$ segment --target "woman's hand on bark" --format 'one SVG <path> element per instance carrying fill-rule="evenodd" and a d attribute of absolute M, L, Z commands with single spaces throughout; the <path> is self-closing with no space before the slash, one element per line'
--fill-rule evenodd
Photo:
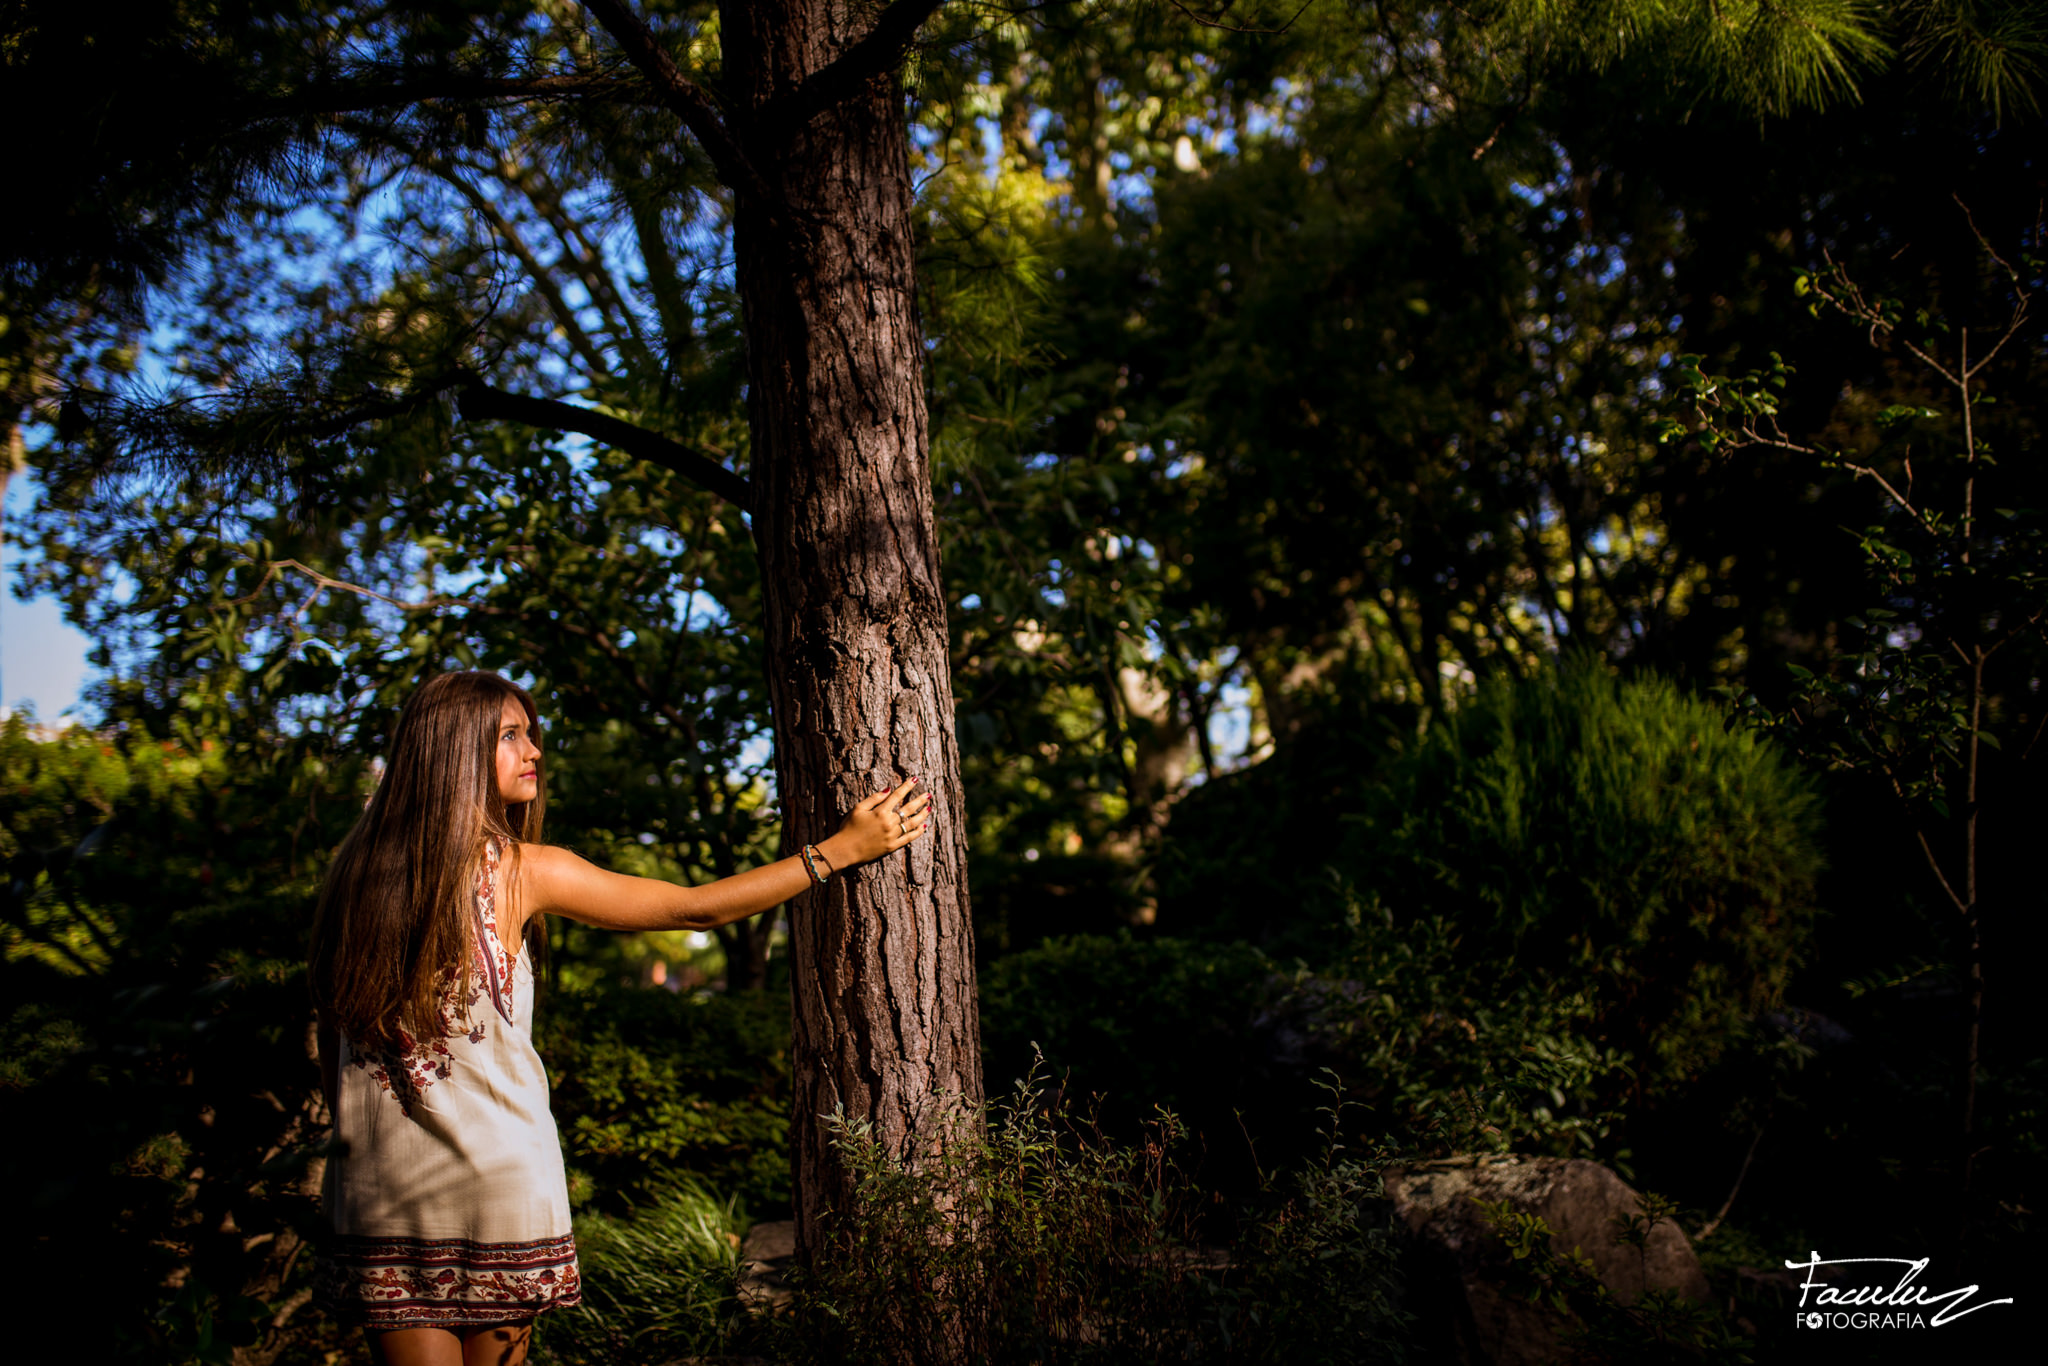
<path fill-rule="evenodd" d="M 868 863 L 911 844 L 923 835 L 931 817 L 929 792 L 918 790 L 918 780 L 913 777 L 897 788 L 880 792 L 860 802 L 848 815 L 840 830 L 820 847 L 835 872 Z"/>

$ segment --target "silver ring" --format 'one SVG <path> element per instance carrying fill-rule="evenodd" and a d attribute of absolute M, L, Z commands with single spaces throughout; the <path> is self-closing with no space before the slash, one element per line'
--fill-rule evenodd
<path fill-rule="evenodd" d="M 899 809 L 896 813 L 899 825 L 899 839 L 907 834 L 907 825 Z"/>

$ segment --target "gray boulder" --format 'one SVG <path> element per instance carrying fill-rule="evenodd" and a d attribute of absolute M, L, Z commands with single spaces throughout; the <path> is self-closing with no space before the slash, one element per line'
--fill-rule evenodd
<path fill-rule="evenodd" d="M 1578 1251 L 1591 1261 L 1600 1279 L 1621 1303 L 1630 1304 L 1652 1289 L 1670 1290 L 1704 1304 L 1710 1297 L 1708 1284 L 1684 1232 L 1668 1220 L 1656 1226 L 1643 1249 L 1616 1243 L 1616 1217 L 1640 1212 L 1637 1193 L 1605 1166 L 1586 1160 L 1503 1155 L 1457 1158 L 1391 1171 L 1384 1180 L 1397 1222 L 1411 1242 L 1408 1300 L 1434 1357 L 1479 1366 L 1546 1366 L 1571 1360 L 1565 1316 L 1523 1300 L 1507 1288 L 1510 1258 L 1476 1201 L 1508 1201 L 1518 1210 L 1540 1216 L 1554 1233 L 1553 1246 L 1559 1253 Z"/>
<path fill-rule="evenodd" d="M 795 1263 L 796 1227 L 795 1221 L 777 1221 L 757 1224 L 750 1228 L 741 1245 L 738 1297 L 743 1308 L 756 1311 L 781 1309 L 794 1298 L 787 1278 Z"/>

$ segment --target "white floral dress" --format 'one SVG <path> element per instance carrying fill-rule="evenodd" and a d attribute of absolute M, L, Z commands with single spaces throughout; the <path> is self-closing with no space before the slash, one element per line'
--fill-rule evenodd
<path fill-rule="evenodd" d="M 319 1258 L 315 1287 L 320 1301 L 345 1320 L 377 1328 L 481 1325 L 521 1319 L 581 1300 L 563 1162 L 544 1068 L 530 1038 L 535 976 L 522 942 L 509 953 L 497 935 L 494 895 L 501 848 L 487 843 L 474 900 L 472 989 L 466 1010 L 459 1009 L 452 981 L 443 1002 L 444 1037 L 415 1041 L 397 1055 L 359 1052 L 341 1037 L 336 1124 L 339 1151 L 328 1160 L 323 1200 L 334 1234 Z"/>

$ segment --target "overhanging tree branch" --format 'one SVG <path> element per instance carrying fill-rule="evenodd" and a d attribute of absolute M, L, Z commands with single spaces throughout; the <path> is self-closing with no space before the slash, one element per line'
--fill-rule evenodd
<path fill-rule="evenodd" d="M 669 470 L 744 509 L 751 509 L 752 486 L 748 480 L 703 453 L 663 435 L 606 414 L 563 402 L 513 393 L 473 379 L 464 383 L 457 393 L 458 410 L 465 420 L 505 419 L 544 429 L 577 433 Z"/>
<path fill-rule="evenodd" d="M 369 423 L 409 418 L 437 400 L 438 390 L 422 389 L 393 396 L 387 392 L 311 392 L 261 382 L 224 395 L 205 394 L 134 400 L 73 385 L 55 414 L 59 439 L 51 469 L 90 479 L 198 475 L 230 481 L 278 477 L 299 461 L 315 458 L 320 448 Z"/>
<path fill-rule="evenodd" d="M 867 34 L 828 64 L 809 76 L 790 94 L 771 100 L 760 112 L 765 123 L 782 128 L 799 127 L 820 112 L 858 93 L 871 81 L 896 70 L 904 60 L 923 25 L 948 0 L 894 0 L 877 18 Z"/>
<path fill-rule="evenodd" d="M 519 77 L 497 77 L 458 72 L 407 73 L 391 79 L 313 83 L 284 96 L 252 102 L 245 111 L 259 118 L 300 115 L 325 115 L 374 111 L 439 100 L 521 102 L 552 99 L 591 99 L 644 104 L 663 103 L 659 92 L 644 82 L 601 73 Z"/>
<path fill-rule="evenodd" d="M 561 401 L 519 394 L 492 386 L 464 366 L 395 396 L 374 391 L 313 393 L 258 389 L 241 396 L 255 404 L 219 403 L 210 395 L 147 403 L 120 403 L 75 391 L 60 418 L 99 447 L 82 457 L 82 469 L 96 477 L 138 473 L 203 471 L 218 477 L 275 475 L 320 456 L 320 448 L 368 424 L 412 418 L 453 392 L 460 417 L 470 421 L 503 419 L 546 430 L 578 433 L 668 470 L 745 509 L 751 510 L 751 482 L 704 452 L 623 419 Z"/>
<path fill-rule="evenodd" d="M 727 127 L 713 98 L 704 88 L 686 76 L 640 17 L 622 0 L 583 0 L 584 6 L 595 17 L 661 97 L 663 102 L 698 140 L 726 185 L 753 198 L 764 208 L 772 208 L 775 199 Z"/>

